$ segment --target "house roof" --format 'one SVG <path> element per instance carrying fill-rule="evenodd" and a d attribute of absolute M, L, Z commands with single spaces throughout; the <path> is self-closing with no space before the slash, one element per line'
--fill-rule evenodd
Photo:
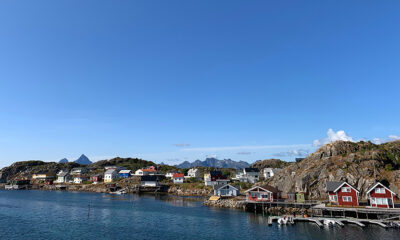
<path fill-rule="evenodd" d="M 126 173 L 131 173 L 131 170 L 122 170 L 118 172 L 121 173 L 123 174 Z"/>
<path fill-rule="evenodd" d="M 156 170 L 152 169 L 140 169 L 144 172 L 156 172 Z"/>
<path fill-rule="evenodd" d="M 70 173 L 66 172 L 62 172 L 57 175 L 59 177 L 64 177 L 68 175 Z"/>
<path fill-rule="evenodd" d="M 173 173 L 173 178 L 183 178 L 184 176 L 184 174 L 182 173 L 175 173 L 174 175 Z"/>
<path fill-rule="evenodd" d="M 158 176 L 152 175 L 144 175 L 146 176 L 141 176 L 141 181 L 158 181 Z"/>
<path fill-rule="evenodd" d="M 104 173 L 107 174 L 111 174 L 117 170 L 115 169 L 109 169 Z"/>
<path fill-rule="evenodd" d="M 259 188 L 265 191 L 272 192 L 272 193 L 276 193 L 281 192 L 278 189 L 272 186 L 268 185 L 263 185 L 259 186 L 255 186 L 245 191 L 246 192 L 252 191 L 253 190 L 257 188 Z"/>
<path fill-rule="evenodd" d="M 376 183 L 371 187 L 370 186 L 369 190 L 365 193 L 368 194 L 374 189 L 378 186 L 380 185 L 381 186 L 388 190 L 395 195 L 397 194 L 392 191 L 387 187 L 381 183 L 379 182 L 378 182 Z"/>
<path fill-rule="evenodd" d="M 346 184 L 352 188 L 356 191 L 359 192 L 357 189 L 348 183 L 343 181 L 327 181 L 326 184 L 327 185 L 326 190 L 328 192 L 335 192 L 345 184 Z"/>
<path fill-rule="evenodd" d="M 230 184 L 223 184 L 225 185 L 218 186 L 214 189 L 217 190 L 218 190 L 224 187 L 229 186 L 237 190 L 239 190 L 239 187 L 238 186 L 234 186 Z"/>
<path fill-rule="evenodd" d="M 245 172 L 259 172 L 259 169 L 257 168 L 245 168 Z"/>
<path fill-rule="evenodd" d="M 210 171 L 210 175 L 213 176 L 218 175 L 222 175 L 222 172 L 220 171 Z"/>

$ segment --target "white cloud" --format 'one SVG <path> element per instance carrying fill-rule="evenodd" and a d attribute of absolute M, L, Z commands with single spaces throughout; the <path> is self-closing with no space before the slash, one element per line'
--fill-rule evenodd
<path fill-rule="evenodd" d="M 208 147 L 192 148 L 188 148 L 180 150 L 181 151 L 223 151 L 242 150 L 246 150 L 265 149 L 271 149 L 290 148 L 299 148 L 310 147 L 310 144 L 294 144 L 292 145 L 265 145 L 245 146 L 236 146 L 216 147 Z"/>
<path fill-rule="evenodd" d="M 345 133 L 345 131 L 341 130 L 340 130 L 336 132 L 332 130 L 334 129 L 329 129 L 327 133 L 327 137 L 322 139 L 316 140 L 313 141 L 313 145 L 316 146 L 320 146 L 331 142 L 338 141 L 349 141 L 354 142 L 353 138 Z"/>
<path fill-rule="evenodd" d="M 283 157 L 295 157 L 295 156 L 299 157 L 303 157 L 308 155 L 309 154 L 309 150 L 303 149 L 298 149 L 296 150 L 290 150 L 286 152 L 282 152 L 274 154 L 274 156 Z"/>
<path fill-rule="evenodd" d="M 250 155 L 253 153 L 251 152 L 241 151 L 243 152 L 237 152 L 238 155 Z"/>
<path fill-rule="evenodd" d="M 172 144 L 176 147 L 187 147 L 191 145 L 187 143 L 181 143 L 179 144 Z"/>
<path fill-rule="evenodd" d="M 393 135 L 389 135 L 388 138 L 392 140 L 400 140 L 400 136 Z"/>
<path fill-rule="evenodd" d="M 395 135 L 389 135 L 388 138 L 374 138 L 373 141 L 375 144 L 380 144 L 392 141 L 400 140 L 400 137 Z"/>

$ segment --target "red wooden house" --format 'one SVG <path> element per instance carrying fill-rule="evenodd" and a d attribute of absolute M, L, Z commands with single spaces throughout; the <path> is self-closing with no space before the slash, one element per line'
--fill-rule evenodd
<path fill-rule="evenodd" d="M 359 191 L 355 188 L 346 182 L 339 182 L 329 181 L 325 184 L 327 185 L 326 190 L 328 193 L 329 197 L 329 201 L 331 204 L 343 206 L 358 206 L 359 204 L 358 199 Z"/>
<path fill-rule="evenodd" d="M 382 184 L 382 183 L 378 182 L 372 186 L 367 192 L 367 197 L 370 203 L 371 208 L 372 207 L 381 208 L 394 208 L 394 199 L 396 194 L 387 187 Z"/>
<path fill-rule="evenodd" d="M 96 182 L 101 182 L 103 180 L 103 176 L 100 174 L 97 174 L 90 176 L 90 181 L 93 182 L 98 183 Z"/>
<path fill-rule="evenodd" d="M 281 196 L 280 192 L 277 188 L 267 185 L 264 185 L 260 186 L 256 186 L 245 191 L 246 195 L 248 201 L 259 201 L 272 202 L 278 200 Z"/>

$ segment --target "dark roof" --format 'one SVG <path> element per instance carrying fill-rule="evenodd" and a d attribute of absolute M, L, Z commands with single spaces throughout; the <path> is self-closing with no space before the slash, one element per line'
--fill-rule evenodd
<path fill-rule="evenodd" d="M 272 187 L 274 186 L 266 185 L 261 185 L 260 187 L 274 193 L 276 193 L 281 192 L 277 189 L 279 188 Z"/>
<path fill-rule="evenodd" d="M 343 181 L 327 181 L 326 184 L 326 191 L 329 192 L 334 191 L 344 183 Z"/>
<path fill-rule="evenodd" d="M 64 177 L 70 174 L 67 172 L 62 172 L 57 175 L 60 177 Z"/>
<path fill-rule="evenodd" d="M 257 168 L 245 168 L 245 171 L 248 172 L 259 172 L 259 169 Z"/>
<path fill-rule="evenodd" d="M 158 181 L 158 176 L 152 175 L 148 175 L 144 176 L 141 176 L 141 181 Z"/>
<path fill-rule="evenodd" d="M 210 171 L 210 175 L 213 176 L 218 175 L 222 175 L 222 172 L 220 171 Z"/>
<path fill-rule="evenodd" d="M 340 187 L 343 183 L 345 183 L 349 186 L 356 190 L 358 192 L 359 192 L 355 187 L 346 182 L 342 181 L 327 181 L 326 184 L 327 185 L 326 190 L 327 192 L 334 191 Z"/>

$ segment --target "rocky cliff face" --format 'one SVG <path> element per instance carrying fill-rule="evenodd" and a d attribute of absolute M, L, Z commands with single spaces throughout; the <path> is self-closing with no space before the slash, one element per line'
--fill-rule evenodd
<path fill-rule="evenodd" d="M 337 141 L 323 146 L 315 152 L 299 163 L 295 163 L 285 168 L 272 178 L 267 180 L 267 183 L 277 187 L 284 192 L 297 191 L 303 191 L 308 193 L 311 199 L 327 199 L 327 194 L 325 193 L 326 181 L 346 181 L 354 186 L 360 191 L 362 198 L 365 198 L 366 192 L 371 185 L 375 183 L 375 179 L 379 181 L 385 181 L 389 183 L 391 188 L 394 192 L 399 193 L 400 185 L 400 141 L 391 142 L 383 144 L 377 145 L 370 142 L 361 142 L 355 143 L 351 142 Z"/>
<path fill-rule="evenodd" d="M 293 164 L 293 162 L 289 162 L 283 161 L 279 159 L 267 159 L 265 160 L 261 160 L 257 161 L 250 166 L 252 168 L 257 168 L 261 170 L 265 168 L 284 168 L 292 164 Z"/>
<path fill-rule="evenodd" d="M 81 165 L 74 163 L 57 163 L 53 162 L 33 161 L 24 161 L 20 162 L 16 162 L 8 167 L 6 167 L 0 170 L 0 182 L 5 182 L 12 179 L 30 179 L 33 173 L 44 172 L 55 174 L 60 170 L 63 169 L 70 169 Z"/>

